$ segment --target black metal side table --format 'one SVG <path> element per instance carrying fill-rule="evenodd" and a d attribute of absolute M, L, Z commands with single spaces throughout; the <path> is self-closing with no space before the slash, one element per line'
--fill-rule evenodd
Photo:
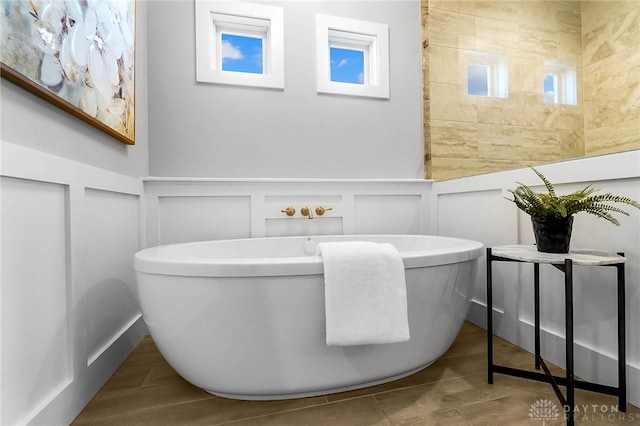
<path fill-rule="evenodd" d="M 612 254 L 591 250 L 578 250 L 563 254 L 557 254 L 538 252 L 535 246 L 512 245 L 487 248 L 487 293 L 488 383 L 493 384 L 493 373 L 510 375 L 532 380 L 550 383 L 563 406 L 568 425 L 574 425 L 575 388 L 617 396 L 619 411 L 626 412 L 626 375 L 625 336 L 625 272 L 624 265 L 626 261 L 623 253 Z M 573 265 L 606 266 L 616 267 L 617 273 L 618 363 L 618 386 L 615 387 L 574 379 L 573 300 Z M 535 354 L 535 370 L 542 368 L 545 374 L 495 364 L 493 360 L 493 332 L 492 265 L 493 261 L 519 262 L 532 263 L 534 268 Z M 566 377 L 553 376 L 540 354 L 540 310 L 539 265 L 541 264 L 550 264 L 564 273 L 565 287 Z M 559 386 L 566 386 L 566 397 L 561 391 Z"/>

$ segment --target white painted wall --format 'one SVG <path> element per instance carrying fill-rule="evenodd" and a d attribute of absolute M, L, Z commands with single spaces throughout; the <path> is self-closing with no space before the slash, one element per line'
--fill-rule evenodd
<path fill-rule="evenodd" d="M 149 34 L 150 175 L 237 178 L 423 178 L 421 62 L 419 0 L 401 0 L 397 1 L 267 1 L 263 3 L 284 8 L 285 87 L 284 91 L 195 83 L 194 1 L 157 1 L 149 4 Z M 316 12 L 388 24 L 390 37 L 390 100 L 385 100 L 316 94 L 315 21 Z"/>
<path fill-rule="evenodd" d="M 143 244 L 142 199 L 143 186 L 139 177 L 148 175 L 148 158 L 146 2 L 138 0 L 136 19 L 136 146 L 127 146 L 4 79 L 0 80 L 0 236 L 1 242 L 0 287 L 0 425 L 58 425 L 70 423 L 132 350 L 146 332 L 134 294 L 133 255 Z"/>
<path fill-rule="evenodd" d="M 465 237 L 483 242 L 487 247 L 505 244 L 534 244 L 530 218 L 503 197 L 520 182 L 537 185 L 542 183 L 530 169 L 515 170 L 435 183 L 433 187 L 434 198 L 431 207 L 432 228 L 436 234 Z M 574 267 L 574 315 L 576 374 L 586 379 L 613 386 L 617 386 L 616 277 L 614 268 L 592 267 Z M 628 398 L 636 406 L 640 405 L 640 282 L 640 210 L 628 208 L 629 217 L 619 215 L 621 227 L 616 227 L 605 221 L 583 213 L 575 216 L 571 248 L 591 248 L 614 252 L 624 252 L 626 256 L 626 302 L 627 368 Z M 568 161 L 536 167 L 556 185 L 558 193 L 567 193 L 591 183 L 602 190 L 640 200 L 640 150 Z M 533 351 L 533 265 L 496 262 L 493 267 L 494 279 L 494 328 L 498 335 L 528 350 Z M 543 357 L 560 366 L 564 366 L 564 296 L 563 275 L 553 268 L 542 265 L 541 270 L 541 313 Z M 482 326 L 486 325 L 486 269 L 483 262 L 479 273 L 469 320 Z"/>

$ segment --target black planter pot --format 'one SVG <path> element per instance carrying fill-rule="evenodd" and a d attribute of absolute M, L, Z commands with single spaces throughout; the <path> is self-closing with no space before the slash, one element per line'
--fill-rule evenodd
<path fill-rule="evenodd" d="M 537 250 L 541 252 L 556 253 L 565 253 L 569 252 L 571 234 L 573 221 L 573 216 L 561 218 L 552 216 L 538 217 L 531 216 L 534 234 L 536 242 Z"/>

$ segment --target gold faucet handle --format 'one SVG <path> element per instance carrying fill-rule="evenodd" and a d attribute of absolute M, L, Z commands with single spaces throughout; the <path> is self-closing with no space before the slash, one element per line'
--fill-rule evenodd
<path fill-rule="evenodd" d="M 333 208 L 327 208 L 320 206 L 318 206 L 315 210 L 316 214 L 320 216 L 321 216 L 327 211 L 333 210 Z"/>
<path fill-rule="evenodd" d="M 286 213 L 287 216 L 293 216 L 295 213 L 295 208 L 291 206 L 289 206 L 285 209 L 281 210 L 282 213 Z"/>

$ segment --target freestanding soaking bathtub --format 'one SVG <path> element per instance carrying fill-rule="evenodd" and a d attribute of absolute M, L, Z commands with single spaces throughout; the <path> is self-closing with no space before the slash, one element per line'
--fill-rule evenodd
<path fill-rule="evenodd" d="M 482 244 L 474 241 L 436 236 L 358 235 L 347 236 L 282 237 L 198 242 L 153 247 L 138 252 L 135 257 L 137 289 L 144 319 L 159 350 L 173 368 L 189 382 L 213 394 L 234 399 L 286 399 L 339 392 L 391 381 L 415 373 L 436 361 L 453 343 L 468 312 Z M 326 346 L 325 339 L 323 260 L 314 254 L 317 243 L 326 241 L 367 241 L 392 243 L 401 254 L 405 266 L 410 334 L 409 342 L 356 346 Z"/>

